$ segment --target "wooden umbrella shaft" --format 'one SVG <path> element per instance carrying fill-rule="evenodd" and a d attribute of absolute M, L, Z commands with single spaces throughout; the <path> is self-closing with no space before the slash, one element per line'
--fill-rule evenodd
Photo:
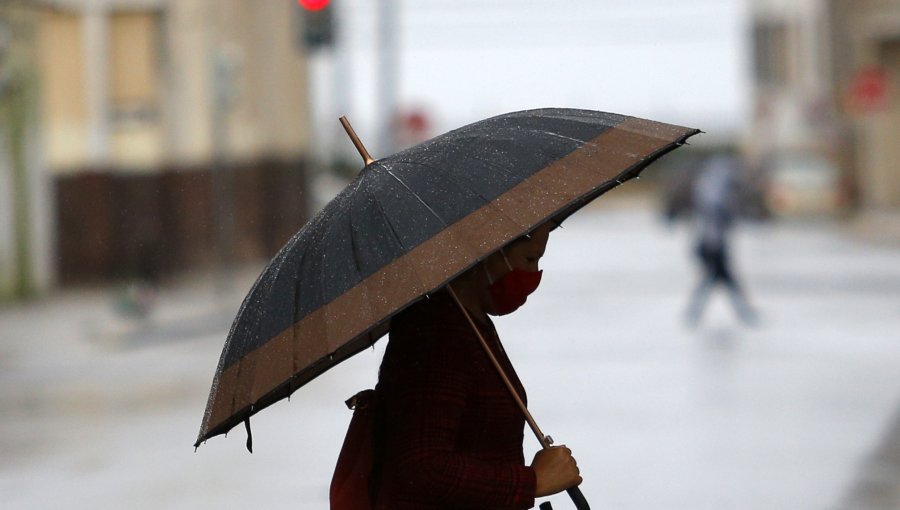
<path fill-rule="evenodd" d="M 543 449 L 548 449 L 553 445 L 550 436 L 545 436 L 528 410 L 514 386 L 490 348 L 471 316 L 456 294 L 451 285 L 447 284 L 447 287 L 453 299 L 464 315 L 475 333 L 482 347 L 509 391 L 517 405 L 523 413 L 528 424 L 540 443 Z M 590 507 L 578 486 L 565 489 L 578 510 L 590 510 Z M 549 502 L 541 505 L 541 509 L 550 508 Z"/>
<path fill-rule="evenodd" d="M 449 284 L 447 287 L 452 297 L 466 318 L 476 335 L 482 347 L 516 403 L 524 415 L 527 422 L 544 449 L 550 448 L 552 444 L 552 440 L 549 436 L 545 436 L 535 421 L 533 417 L 527 408 L 521 397 L 490 348 L 487 342 L 465 307 L 459 299 L 452 287 Z"/>

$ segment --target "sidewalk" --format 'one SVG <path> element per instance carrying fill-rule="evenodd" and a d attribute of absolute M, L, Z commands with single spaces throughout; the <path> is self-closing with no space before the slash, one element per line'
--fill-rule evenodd
<path fill-rule="evenodd" d="M 847 228 L 851 235 L 870 242 L 896 247 L 900 247 L 900 209 L 895 210 L 879 210 L 865 211 L 848 220 Z"/>
<path fill-rule="evenodd" d="M 890 427 L 880 443 L 867 457 L 856 479 L 839 508 L 841 510 L 884 510 L 900 508 L 900 411 L 895 416 Z"/>
<path fill-rule="evenodd" d="M 682 315 L 694 277 L 684 230 L 665 227 L 648 211 L 623 207 L 597 207 L 582 211 L 553 234 L 544 263 L 544 282 L 522 311 L 496 322 L 527 391 L 540 427 L 574 450 L 585 478 L 582 490 L 595 509 L 897 510 L 900 475 L 897 470 L 900 345 L 900 248 L 861 241 L 838 225 L 765 225 L 745 228 L 736 244 L 736 263 L 763 318 L 758 329 L 740 326 L 723 296 L 715 296 L 699 328 L 683 326 Z M 244 507 L 326 509 L 329 477 L 350 416 L 342 400 L 375 382 L 384 340 L 253 418 L 254 455 L 246 453 L 242 428 L 192 450 L 211 380 L 230 321 L 259 268 L 245 268 L 228 289 L 207 276 L 181 280 L 161 289 L 155 312 L 145 321 L 115 315 L 112 290 L 70 290 L 37 302 L 0 309 L 0 484 L 5 508 L 144 508 L 203 509 Z M 564 496 L 551 499 L 556 509 L 572 508 Z M 526 434 L 526 458 L 536 450 L 535 441 Z"/>

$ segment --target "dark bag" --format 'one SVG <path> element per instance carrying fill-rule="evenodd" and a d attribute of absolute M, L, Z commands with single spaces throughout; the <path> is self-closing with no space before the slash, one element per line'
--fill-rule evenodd
<path fill-rule="evenodd" d="M 374 462 L 375 410 L 376 397 L 375 390 L 369 389 L 360 392 L 346 401 L 347 407 L 354 411 L 336 465 L 330 488 L 330 510 L 371 510 L 373 506 L 372 497 L 372 478 Z"/>

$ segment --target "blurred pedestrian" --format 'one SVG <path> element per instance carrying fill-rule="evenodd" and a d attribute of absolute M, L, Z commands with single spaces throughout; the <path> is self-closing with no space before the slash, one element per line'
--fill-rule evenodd
<path fill-rule="evenodd" d="M 698 325 L 711 290 L 719 284 L 727 289 L 738 317 L 746 324 L 754 324 L 758 318 L 746 297 L 731 265 L 729 248 L 730 232 L 737 218 L 740 208 L 740 196 L 738 192 L 738 179 L 740 171 L 740 162 L 732 150 L 708 157 L 694 183 L 692 197 L 695 231 L 694 254 L 702 270 L 701 278 L 692 295 L 687 311 L 687 322 L 693 326 Z"/>
<path fill-rule="evenodd" d="M 679 220 L 689 218 L 692 212 L 691 201 L 693 179 L 697 165 L 693 158 L 681 158 L 669 163 L 669 166 L 663 174 L 663 179 L 661 184 L 662 214 L 667 225 L 672 226 Z"/>
<path fill-rule="evenodd" d="M 381 368 L 377 388 L 375 464 L 372 490 L 376 510 L 475 508 L 511 509 L 533 507 L 535 498 L 559 492 L 582 482 L 571 451 L 563 445 L 538 451 L 530 465 L 525 464 L 522 446 L 525 419 L 490 361 L 466 316 L 446 289 L 412 306 L 392 320 L 390 338 Z M 453 281 L 450 285 L 486 340 L 490 348 L 524 401 L 525 392 L 506 354 L 489 315 L 505 315 L 519 308 L 540 283 L 539 259 L 543 256 L 551 228 L 546 224 L 494 254 Z"/>

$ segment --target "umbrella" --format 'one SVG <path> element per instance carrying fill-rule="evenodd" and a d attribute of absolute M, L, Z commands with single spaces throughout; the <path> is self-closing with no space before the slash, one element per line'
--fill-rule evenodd
<path fill-rule="evenodd" d="M 505 114 L 470 124 L 375 162 L 364 152 L 367 163 L 357 178 L 311 219 L 279 251 L 258 277 L 233 321 L 216 370 L 196 446 L 214 436 L 225 433 L 260 410 L 290 395 L 298 388 L 335 365 L 371 345 L 390 330 L 390 317 L 436 290 L 484 258 L 549 219 L 559 222 L 608 190 L 635 176 L 657 158 L 677 147 L 699 130 L 610 113 L 568 109 L 540 109 Z"/>
<path fill-rule="evenodd" d="M 575 109 L 540 109 L 505 114 L 473 123 L 382 159 L 373 160 L 354 136 L 366 164 L 358 176 L 290 239 L 265 268 L 246 297 L 230 329 L 215 375 L 196 445 L 241 423 L 257 412 L 283 398 L 343 360 L 368 347 L 389 331 L 391 316 L 437 290 L 487 256 L 549 219 L 558 223 L 606 191 L 635 176 L 657 158 L 679 146 L 698 130 L 617 114 Z"/>
<path fill-rule="evenodd" d="M 479 261 L 547 220 L 561 221 L 606 191 L 633 177 L 658 157 L 677 147 L 699 130 L 604 112 L 567 109 L 541 109 L 504 114 L 465 126 L 383 159 L 367 162 L 360 175 L 297 232 L 267 265 L 244 300 L 231 327 L 218 364 L 196 445 L 214 436 L 225 433 L 256 412 L 285 397 L 310 380 L 373 343 L 389 331 L 389 318 L 419 299 L 435 291 Z"/>

